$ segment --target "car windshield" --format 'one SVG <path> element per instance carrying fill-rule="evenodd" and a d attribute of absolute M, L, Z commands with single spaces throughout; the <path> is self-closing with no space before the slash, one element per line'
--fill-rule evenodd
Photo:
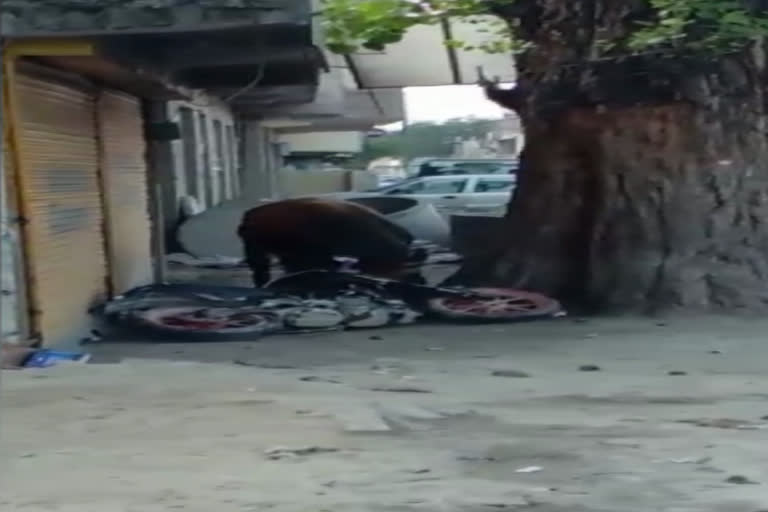
<path fill-rule="evenodd" d="M 518 167 L 517 162 L 508 160 L 464 161 L 460 160 L 452 161 L 429 161 L 421 164 L 419 172 L 421 176 L 432 176 L 448 174 L 508 174 L 516 171 Z"/>

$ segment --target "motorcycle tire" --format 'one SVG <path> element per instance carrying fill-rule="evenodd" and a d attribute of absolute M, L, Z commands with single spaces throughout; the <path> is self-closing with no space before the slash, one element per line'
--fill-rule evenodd
<path fill-rule="evenodd" d="M 444 319 L 469 321 L 502 322 L 509 322 L 552 317 L 563 313 L 560 303 L 556 300 L 541 294 L 514 289 L 500 288 L 470 288 L 466 290 L 478 293 L 488 297 L 466 297 L 446 296 L 430 298 L 427 302 L 427 308 L 429 312 Z"/>
<path fill-rule="evenodd" d="M 173 306 L 171 307 L 159 307 L 133 313 L 123 320 L 131 324 L 132 329 L 138 329 L 141 333 L 159 341 L 200 342 L 235 341 L 253 341 L 264 335 L 277 332 L 283 329 L 283 323 L 280 316 L 273 312 L 249 308 L 233 308 L 186 306 Z"/>

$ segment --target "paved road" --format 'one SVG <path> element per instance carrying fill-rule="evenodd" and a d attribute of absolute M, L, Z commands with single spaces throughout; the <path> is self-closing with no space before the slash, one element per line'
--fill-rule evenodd
<path fill-rule="evenodd" d="M 688 317 L 663 324 L 647 319 L 569 321 L 490 327 L 427 326 L 305 337 L 273 337 L 258 343 L 171 345 L 126 344 L 98 347 L 93 365 L 3 373 L 2 425 L 4 474 L 0 476 L 0 506 L 3 510 L 84 512 L 227 511 L 334 512 L 384 511 L 703 512 L 757 512 L 768 507 L 768 413 L 768 321 Z M 601 371 L 579 371 L 582 365 L 597 365 Z"/>

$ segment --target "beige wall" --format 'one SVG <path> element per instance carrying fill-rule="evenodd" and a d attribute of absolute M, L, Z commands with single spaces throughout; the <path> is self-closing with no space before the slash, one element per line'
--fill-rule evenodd
<path fill-rule="evenodd" d="M 363 150 L 364 133 L 359 131 L 334 131 L 329 132 L 287 133 L 280 134 L 279 141 L 288 144 L 291 153 L 300 152 L 324 152 L 357 153 Z"/>
<path fill-rule="evenodd" d="M 304 171 L 282 170 L 279 174 L 281 196 L 285 198 L 292 197 L 348 191 L 364 191 L 375 187 L 377 183 L 376 177 L 364 171 L 345 171 L 341 170 L 317 171 Z"/>

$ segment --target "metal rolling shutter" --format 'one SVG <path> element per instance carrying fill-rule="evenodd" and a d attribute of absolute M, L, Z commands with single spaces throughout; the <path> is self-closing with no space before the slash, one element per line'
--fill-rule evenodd
<path fill-rule="evenodd" d="M 98 101 L 98 112 L 102 165 L 102 174 L 107 232 L 107 249 L 111 278 L 112 294 L 119 294 L 137 286 L 152 283 L 151 228 L 149 214 L 147 179 L 146 150 L 140 101 L 136 98 L 118 92 L 102 91 Z"/>
<path fill-rule="evenodd" d="M 107 273 L 104 249 L 102 203 L 99 180 L 95 101 L 94 95 L 86 89 L 20 74 L 17 86 L 20 123 L 21 155 L 24 177 L 21 194 L 29 209 L 28 244 L 32 246 L 30 285 L 34 287 L 37 302 L 34 312 L 44 344 L 73 344 L 87 334 L 90 326 L 89 308 L 105 298 Z"/>

